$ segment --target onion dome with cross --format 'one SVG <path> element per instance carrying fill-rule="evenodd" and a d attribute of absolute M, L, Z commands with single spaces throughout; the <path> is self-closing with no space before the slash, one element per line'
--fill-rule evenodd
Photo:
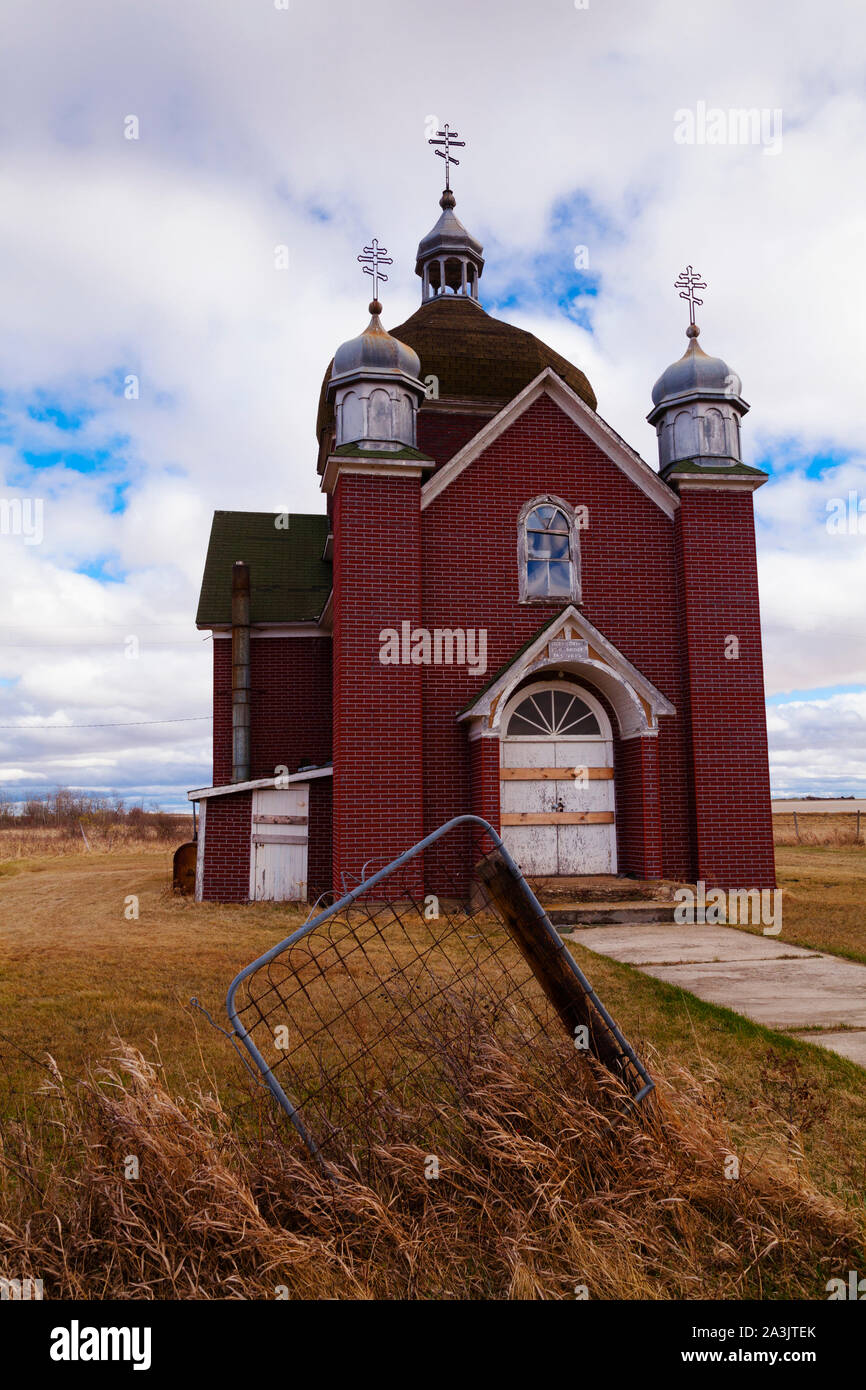
<path fill-rule="evenodd" d="M 682 357 L 666 368 L 652 389 L 653 408 L 646 419 L 657 429 L 661 470 L 663 474 L 675 464 L 687 462 L 705 467 L 728 467 L 741 461 L 739 420 L 750 407 L 742 397 L 741 381 L 724 360 L 706 354 L 697 343 L 700 330 L 695 321 L 695 307 L 703 303 L 694 292 L 707 286 L 689 265 L 674 284 L 689 304 L 690 321 L 686 331 L 688 345 Z"/>
<path fill-rule="evenodd" d="M 370 322 L 362 334 L 342 344 L 335 353 L 328 389 L 336 414 L 336 448 L 356 444 L 363 449 L 388 452 L 416 445 L 416 413 L 418 401 L 424 394 L 424 387 L 418 379 L 420 361 L 414 350 L 387 332 L 381 322 L 382 305 L 378 298 L 379 283 L 388 281 L 383 267 L 393 262 L 374 237 L 357 259 L 373 280 L 373 298 L 369 305 Z"/>
<path fill-rule="evenodd" d="M 382 330 L 377 311 L 366 333 L 339 348 L 324 374 L 317 413 L 318 465 L 321 474 L 332 451 L 349 443 L 371 425 L 360 420 L 358 402 L 350 399 L 339 423 L 335 407 L 353 373 L 369 373 L 373 369 L 404 372 L 404 384 L 421 370 L 426 389 L 419 410 L 434 413 L 457 401 L 462 411 L 470 404 L 483 416 L 491 417 L 547 368 L 552 368 L 591 409 L 596 409 L 596 396 L 583 371 L 531 333 L 487 314 L 478 299 L 478 283 L 484 264 L 481 245 L 462 225 L 454 213 L 455 200 L 450 185 L 450 168 L 459 162 L 452 151 L 466 144 L 447 123 L 428 142 L 445 164 L 445 187 L 440 200 L 443 215 L 419 245 L 415 270 L 422 281 L 422 305 L 389 335 Z M 368 274 L 391 261 L 374 241 L 359 258 Z M 392 437 L 407 444 L 408 417 L 403 424 L 391 421 Z M 376 281 L 386 279 L 379 268 Z"/>

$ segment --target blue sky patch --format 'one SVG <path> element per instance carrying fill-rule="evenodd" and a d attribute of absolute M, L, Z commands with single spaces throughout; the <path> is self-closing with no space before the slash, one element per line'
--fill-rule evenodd
<path fill-rule="evenodd" d="M 42 403 L 28 406 L 27 413 L 30 418 L 36 421 L 52 424 L 59 429 L 66 432 L 73 432 L 81 429 L 84 424 L 94 417 L 95 411 L 84 406 L 77 409 L 65 409 L 59 405 Z"/>
<path fill-rule="evenodd" d="M 125 582 L 128 572 L 120 568 L 119 560 L 116 554 L 105 554 L 91 559 L 75 567 L 75 572 L 96 580 L 101 583 L 112 584 Z"/>
<path fill-rule="evenodd" d="M 810 689 L 781 692 L 769 697 L 767 701 L 768 706 L 777 706 L 797 702 L 804 702 L 809 703 L 821 700 L 825 700 L 843 694 L 859 694 L 866 691 L 866 686 L 859 684 L 829 686 Z"/>

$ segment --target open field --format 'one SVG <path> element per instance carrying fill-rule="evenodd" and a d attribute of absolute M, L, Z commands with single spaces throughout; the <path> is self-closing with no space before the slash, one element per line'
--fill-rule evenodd
<path fill-rule="evenodd" d="M 591 1270 L 599 1297 L 822 1297 L 825 1278 L 866 1259 L 861 1249 L 866 1179 L 866 1089 L 863 1072 L 845 1059 L 758 1026 L 620 964 L 575 948 L 581 964 L 660 1082 L 662 1126 L 647 1149 L 647 1134 L 635 1128 L 612 1141 L 608 1100 L 559 1053 L 532 1086 L 482 1038 L 460 1118 L 460 1183 L 441 1210 L 412 1175 L 424 1156 L 384 1147 L 377 1190 L 353 1185 L 340 1212 L 294 1141 L 274 1143 L 270 1119 L 250 1094 L 245 1074 L 228 1043 L 187 1005 L 195 994 L 222 1025 L 224 990 L 237 970 L 300 923 L 302 913 L 278 905 L 200 906 L 169 892 L 170 852 L 154 848 L 19 860 L 0 882 L 2 1054 L 7 1117 L 0 1200 L 14 1236 L 9 1275 L 47 1272 L 66 1288 L 97 1297 L 94 1269 L 115 1269 L 107 1285 L 117 1296 L 137 1286 L 148 1296 L 271 1296 L 274 1283 L 286 1283 L 294 1296 L 572 1296 L 574 1260 Z M 839 893 L 838 932 L 862 882 L 863 852 L 802 850 L 790 865 L 802 931 L 816 931 L 831 891 Z M 119 1155 L 148 1152 L 153 1181 L 125 1198 L 116 1191 Z M 76 1230 L 82 1258 L 71 1273 L 55 1247 L 57 1226 Z M 111 1054 L 120 1037 L 125 1047 L 112 1073 L 81 1089 L 75 1082 Z M 750 1182 L 724 1182 L 720 1154 L 736 1151 Z M 198 1250 L 204 1230 L 216 1264 L 190 1275 L 190 1250 Z M 43 1183 L 38 1203 L 14 1176 L 22 1164 Z M 81 1204 L 84 1190 L 98 1195 L 99 1223 Z M 170 1274 L 151 1253 L 164 1245 L 174 1249 Z M 599 1207 L 598 1221 L 574 1222 L 586 1203 Z M 37 1064 L 48 1052 L 67 1088 Z M 514 1135 L 514 1107 L 520 1095 L 526 1118 Z M 537 1200 L 540 1189 L 559 1192 L 553 1207 Z M 124 916 L 131 895 L 138 899 L 139 919 Z M 579 1140 L 572 1134 L 578 1092 Z M 771 1239 L 778 1253 L 758 1256 Z M 32 1098 L 46 1084 L 53 1098 Z"/>
<path fill-rule="evenodd" d="M 774 811 L 773 818 L 774 841 L 777 846 L 810 845 L 837 846 L 863 844 L 866 831 L 866 811 L 861 812 L 859 818 L 856 809 L 833 812 L 797 811 L 795 820 L 794 809 L 790 812 Z"/>
<path fill-rule="evenodd" d="M 776 846 L 777 880 L 783 891 L 783 924 L 781 940 L 800 946 L 817 949 L 866 964 L 866 849 L 862 846 L 817 845 Z"/>

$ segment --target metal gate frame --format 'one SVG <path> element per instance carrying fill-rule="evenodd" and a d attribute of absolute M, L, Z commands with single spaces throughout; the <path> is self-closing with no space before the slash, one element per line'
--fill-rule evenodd
<path fill-rule="evenodd" d="M 226 999 L 226 1010 L 233 1035 L 246 1049 L 275 1100 L 286 1114 L 311 1154 L 330 1172 L 317 1143 L 304 1124 L 295 1105 L 286 1093 L 240 1019 L 235 1002 L 237 991 L 244 981 L 353 903 L 377 884 L 408 863 L 448 832 L 461 825 L 472 825 L 489 837 L 513 876 L 523 903 L 531 918 L 530 931 L 540 932 L 540 942 L 548 954 L 553 953 L 567 979 L 571 976 L 597 1013 L 609 1035 L 608 1046 L 633 1067 L 644 1084 L 631 1100 L 638 1104 L 654 1089 L 655 1083 L 569 952 L 496 830 L 480 816 L 466 814 L 451 819 L 381 869 L 362 881 L 332 905 L 318 914 L 239 972 L 229 986 Z M 514 928 L 506 918 L 504 924 L 514 938 Z"/>

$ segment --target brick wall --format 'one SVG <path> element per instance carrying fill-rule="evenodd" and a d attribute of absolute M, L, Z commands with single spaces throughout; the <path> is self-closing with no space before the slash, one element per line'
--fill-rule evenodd
<path fill-rule="evenodd" d="M 663 838 L 659 804 L 658 743 L 657 738 L 634 738 L 626 740 L 617 740 L 614 771 L 617 836 L 617 871 L 644 879 L 661 877 L 663 860 L 662 849 Z"/>
<path fill-rule="evenodd" d="M 680 711 L 684 690 L 680 649 L 681 629 L 673 522 L 546 397 L 540 398 L 422 513 L 423 626 L 488 628 L 488 670 L 477 677 L 458 667 L 424 667 L 425 775 L 425 829 L 429 829 L 471 805 L 470 756 L 465 732 L 453 717 L 564 604 L 520 605 L 518 588 L 517 529 L 519 511 L 528 499 L 548 491 L 589 509 L 589 527 L 581 533 L 584 614 L 676 706 L 679 716 L 660 719 L 657 783 L 662 820 L 661 873 L 686 879 L 691 875 L 687 749 Z M 636 847 L 647 833 L 642 829 L 620 847 L 626 863 L 638 864 Z M 626 806 L 622 829 L 630 836 Z"/>
<path fill-rule="evenodd" d="M 332 696 L 331 644 L 330 637 L 274 638 L 253 636 L 251 643 L 251 779 L 273 776 L 278 765 L 286 766 L 291 774 L 303 763 L 327 764 L 332 754 L 331 710 Z M 232 770 L 231 718 L 231 640 L 216 637 L 213 642 L 214 684 L 213 785 L 229 784 Z"/>
<path fill-rule="evenodd" d="M 420 518 L 420 479 L 343 473 L 336 484 L 334 514 L 334 609 L 333 650 L 334 672 L 334 886 L 341 889 L 343 874 L 357 878 L 367 860 L 376 858 L 378 867 L 411 846 L 423 833 L 422 685 L 419 665 L 381 665 L 379 633 L 406 620 L 416 627 L 421 615 Z M 422 866 L 415 860 L 407 881 L 419 884 Z"/>
<path fill-rule="evenodd" d="M 227 902 L 246 902 L 249 898 L 251 821 L 252 811 L 252 793 L 248 792 L 208 798 L 205 825 L 204 850 L 204 868 L 202 888 L 203 899 Z"/>
<path fill-rule="evenodd" d="M 332 861 L 333 849 L 332 826 L 332 779 L 328 777 L 311 779 L 309 798 L 309 840 L 307 876 L 309 901 L 313 902 L 322 894 L 331 890 L 332 884 Z"/>
<path fill-rule="evenodd" d="M 417 418 L 417 443 L 420 450 L 436 460 L 437 466 L 441 466 L 456 454 L 491 418 L 491 412 L 474 414 L 453 412 L 434 408 L 425 409 L 422 405 Z"/>
<path fill-rule="evenodd" d="M 691 777 L 694 805 L 695 877 L 720 887 L 773 887 L 775 879 L 757 572 L 752 496 L 750 492 L 685 488 L 677 521 L 680 535 L 684 636 L 688 678 L 687 716 L 691 735 Z M 733 635 L 739 639 L 739 658 L 725 658 L 726 640 Z"/>
<path fill-rule="evenodd" d="M 516 519 L 526 500 L 548 491 L 589 509 L 589 527 L 581 533 L 584 614 L 674 704 L 678 715 L 661 719 L 659 739 L 616 741 L 618 848 L 620 871 L 740 886 L 769 886 L 774 880 L 753 519 L 749 494 L 688 493 L 675 524 L 609 460 L 549 398 L 541 397 L 421 514 L 419 479 L 343 474 L 333 499 L 335 606 L 333 645 L 333 885 L 359 873 L 366 860 L 392 858 L 445 820 L 471 810 L 498 822 L 498 745 L 495 740 L 470 741 L 455 716 L 563 604 L 519 604 Z M 272 775 L 275 764 L 327 759 L 331 751 L 327 639 L 253 640 L 253 776 Z M 466 667 L 381 665 L 379 633 L 404 621 L 426 627 L 487 629 L 487 671 L 474 674 Z M 215 782 L 230 777 L 230 643 L 215 645 Z M 465 849 L 426 855 L 426 887 L 446 892 L 468 863 Z M 426 450 L 443 458 L 472 418 L 431 411 Z M 740 662 L 724 661 L 724 636 L 740 635 Z M 311 847 L 310 883 L 324 881 L 320 848 Z M 233 868 L 226 860 L 221 879 L 234 892 Z M 326 827 L 324 788 L 315 816 Z M 416 862 L 411 886 L 419 887 L 422 866 Z"/>

